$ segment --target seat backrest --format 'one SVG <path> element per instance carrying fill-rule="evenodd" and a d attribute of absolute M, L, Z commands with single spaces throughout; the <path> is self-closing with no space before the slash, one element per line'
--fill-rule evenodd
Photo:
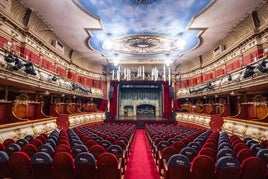
<path fill-rule="evenodd" d="M 216 178 L 219 179 L 228 179 L 226 178 L 234 179 L 238 179 L 239 177 L 240 165 L 239 161 L 235 158 L 231 156 L 224 156 L 217 160 L 216 167 Z"/>
<path fill-rule="evenodd" d="M 98 159 L 98 156 L 103 153 L 105 152 L 105 151 L 104 147 L 98 144 L 94 145 L 89 149 L 89 152 L 93 154 L 96 159 Z"/>
<path fill-rule="evenodd" d="M 168 172 L 166 174 L 166 178 L 170 178 L 168 179 L 175 178 L 189 178 L 190 172 L 190 160 L 185 156 L 181 154 L 175 154 L 170 157 L 167 163 L 168 168 Z"/>
<path fill-rule="evenodd" d="M 0 178 L 9 178 L 11 177 L 10 172 L 9 162 L 9 158 L 8 154 L 4 151 L 0 151 Z"/>
<path fill-rule="evenodd" d="M 42 144 L 43 143 L 42 140 L 35 138 L 33 139 L 28 143 L 35 145 L 38 149 Z"/>
<path fill-rule="evenodd" d="M 184 142 L 179 141 L 175 142 L 171 145 L 178 150 L 179 153 L 184 147 L 185 147 L 187 146 L 183 143 Z"/>
<path fill-rule="evenodd" d="M 188 158 L 191 162 L 193 159 L 197 154 L 197 152 L 194 148 L 190 147 L 187 147 L 183 148 L 180 152 L 180 154 L 182 154 L 188 157 Z"/>
<path fill-rule="evenodd" d="M 72 153 L 74 157 L 74 158 L 80 153 L 84 152 L 88 152 L 88 150 L 86 146 L 82 144 L 78 145 L 77 145 L 72 148 Z"/>
<path fill-rule="evenodd" d="M 220 145 L 219 143 L 218 150 L 220 150 L 224 148 L 232 149 L 232 145 L 230 143 L 226 142 L 222 142 Z"/>
<path fill-rule="evenodd" d="M 117 156 L 119 156 L 123 154 L 123 149 L 118 145 L 112 145 L 107 148 L 107 152 L 109 152 L 115 154 Z"/>
<path fill-rule="evenodd" d="M 156 146 L 158 151 L 162 151 L 165 147 L 169 146 L 169 143 L 166 141 L 160 141 Z"/>
<path fill-rule="evenodd" d="M 3 143 L 6 148 L 9 144 L 13 143 L 17 143 L 16 142 L 15 140 L 11 138 L 6 138 L 8 139 L 5 139 Z"/>
<path fill-rule="evenodd" d="M 106 140 L 102 140 L 100 143 L 100 145 L 101 145 L 106 149 L 111 145 L 112 145 L 110 141 Z"/>
<path fill-rule="evenodd" d="M 217 144 L 216 144 L 212 142 L 207 142 L 201 147 L 204 148 L 210 148 L 216 150 L 217 150 L 217 146 L 218 148 Z"/>
<path fill-rule="evenodd" d="M 244 159 L 241 165 L 240 174 L 240 179 L 265 179 L 265 173 L 267 169 L 265 161 L 257 157 L 249 157 L 245 159 Z"/>
<path fill-rule="evenodd" d="M 21 146 L 22 146 L 29 143 L 28 140 L 24 139 L 19 139 L 15 142 L 18 144 Z"/>
<path fill-rule="evenodd" d="M 48 153 L 44 152 L 38 152 L 34 154 L 33 154 L 30 161 L 33 172 L 34 178 L 43 179 L 53 178 L 52 177 L 52 159 L 50 155 Z"/>
<path fill-rule="evenodd" d="M 97 169 L 98 167 L 97 177 L 95 178 L 99 179 L 104 178 L 115 179 L 119 179 L 121 178 L 120 169 L 118 169 L 118 167 L 119 161 L 115 155 L 111 153 L 106 152 L 101 154 L 100 154 L 97 160 Z"/>
<path fill-rule="evenodd" d="M 238 144 L 234 145 L 233 149 L 236 151 L 237 154 L 240 150 L 245 149 L 249 149 L 247 145 L 244 143 L 236 143 Z"/>
<path fill-rule="evenodd" d="M 127 138 L 123 137 L 120 137 L 116 140 L 124 142 L 127 146 L 128 145 L 128 141 L 129 142 Z"/>
<path fill-rule="evenodd" d="M 99 144 L 93 140 L 86 140 L 88 141 L 84 142 L 84 146 L 85 144 L 89 150 L 92 146 Z"/>
<path fill-rule="evenodd" d="M 122 141 L 117 140 L 112 144 L 117 145 L 118 145 L 124 150 L 128 149 L 127 148 L 127 145 Z"/>
<path fill-rule="evenodd" d="M 190 175 L 191 179 L 211 179 L 215 177 L 214 171 L 215 169 L 215 164 L 213 160 L 208 156 L 202 155 L 198 155 L 193 159 L 191 167 L 191 173 Z"/>
<path fill-rule="evenodd" d="M 94 156 L 90 153 L 88 152 L 80 152 L 75 158 L 75 164 L 77 176 L 77 178 L 81 178 L 86 179 L 95 178 L 96 172 L 96 160 Z"/>
<path fill-rule="evenodd" d="M 34 137 L 33 135 L 27 135 L 23 138 L 25 139 L 29 142 L 30 141 L 35 138 Z"/>
<path fill-rule="evenodd" d="M 205 155 L 211 157 L 215 162 L 217 158 L 217 154 L 216 150 L 215 150 L 211 148 L 201 148 L 201 149 L 198 154 L 199 155 Z"/>
<path fill-rule="evenodd" d="M 28 154 L 29 158 L 30 157 L 35 153 L 38 151 L 36 147 L 32 144 L 24 144 L 26 145 L 22 146 L 21 151 L 26 152 L 24 153 Z"/>
<path fill-rule="evenodd" d="M 229 156 L 236 157 L 236 154 L 234 150 L 232 149 L 226 148 L 222 148 L 222 149 L 218 151 L 217 155 L 218 159 L 225 156 Z"/>
<path fill-rule="evenodd" d="M 178 150 L 175 148 L 171 146 L 167 146 L 169 147 L 166 147 L 163 149 L 161 153 L 162 153 L 162 159 L 166 159 L 166 161 L 168 161 L 170 157 L 178 153 Z"/>
<path fill-rule="evenodd" d="M 262 159 L 263 160 L 268 164 L 268 149 L 262 149 L 258 151 L 256 155 L 257 157 Z"/>
<path fill-rule="evenodd" d="M 60 144 L 56 146 L 55 150 L 55 154 L 59 153 L 60 152 L 66 152 L 72 154 L 72 152 L 69 146 L 65 144 Z"/>
<path fill-rule="evenodd" d="M 24 178 L 31 179 L 33 178 L 31 165 L 30 164 L 30 157 L 25 153 L 20 151 L 16 151 L 18 152 L 15 152 L 10 155 L 9 162 L 11 173 L 12 178 Z"/>
<path fill-rule="evenodd" d="M 251 149 L 256 155 L 258 151 L 262 149 L 264 149 L 264 148 L 261 144 L 257 143 L 256 144 L 252 144 L 250 147 L 250 151 Z"/>
<path fill-rule="evenodd" d="M 201 147 L 201 145 L 197 143 L 193 142 L 190 142 L 187 146 L 187 147 L 191 147 L 198 151 Z"/>
<path fill-rule="evenodd" d="M 255 156 L 254 152 L 247 148 L 241 150 L 237 153 L 237 157 L 240 163 L 242 163 L 244 159 L 249 158 L 247 157 Z"/>
<path fill-rule="evenodd" d="M 54 155 L 55 149 L 54 151 L 53 147 L 49 144 L 43 144 L 43 145 L 39 147 L 38 151 L 41 152 L 43 152 L 48 153 L 52 158 Z"/>
<path fill-rule="evenodd" d="M 71 154 L 67 152 L 58 152 L 60 153 L 55 153 L 52 164 L 53 168 L 53 172 L 54 178 L 61 179 L 73 179 L 76 177 L 75 170 L 75 166 L 73 158 Z"/>
<path fill-rule="evenodd" d="M 43 143 L 46 144 L 47 144 L 53 147 L 54 150 L 57 144 L 53 138 L 49 138 Z"/>
<path fill-rule="evenodd" d="M 13 143 L 9 144 L 6 148 L 6 151 L 9 156 L 13 153 L 21 150 L 21 149 L 20 145 L 15 143 Z"/>

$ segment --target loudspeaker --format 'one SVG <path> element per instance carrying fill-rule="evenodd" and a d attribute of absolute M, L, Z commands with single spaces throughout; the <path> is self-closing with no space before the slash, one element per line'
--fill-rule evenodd
<path fill-rule="evenodd" d="M 169 97 L 170 99 L 174 99 L 175 92 L 174 87 L 170 87 L 169 90 Z"/>
<path fill-rule="evenodd" d="M 110 86 L 109 93 L 109 98 L 112 99 L 113 99 L 114 87 L 112 86 Z"/>

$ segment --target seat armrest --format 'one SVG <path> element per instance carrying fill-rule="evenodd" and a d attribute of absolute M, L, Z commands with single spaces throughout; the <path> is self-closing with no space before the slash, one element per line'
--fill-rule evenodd
<path fill-rule="evenodd" d="M 162 155 L 161 151 L 158 151 L 158 159 L 161 160 L 162 160 Z"/>
<path fill-rule="evenodd" d="M 121 170 L 122 164 L 122 158 L 119 158 L 118 166 L 118 170 Z"/>
<path fill-rule="evenodd" d="M 163 159 L 163 163 L 164 171 L 167 172 L 168 170 L 167 162 L 166 159 Z"/>

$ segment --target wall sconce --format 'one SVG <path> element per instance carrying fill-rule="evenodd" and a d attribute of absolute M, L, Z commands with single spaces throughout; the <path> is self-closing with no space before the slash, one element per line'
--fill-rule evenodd
<path fill-rule="evenodd" d="M 44 95 L 48 96 L 50 93 L 47 89 L 44 93 Z"/>
<path fill-rule="evenodd" d="M 235 92 L 233 91 L 229 94 L 232 96 L 236 95 L 235 94 Z"/>

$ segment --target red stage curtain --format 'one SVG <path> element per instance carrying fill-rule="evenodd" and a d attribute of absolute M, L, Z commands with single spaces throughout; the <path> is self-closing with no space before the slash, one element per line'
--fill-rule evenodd
<path fill-rule="evenodd" d="M 117 93 L 118 89 L 118 83 L 116 82 L 112 83 L 111 82 L 111 87 L 112 87 L 114 88 L 113 93 L 113 97 L 114 98 L 110 99 L 110 115 L 111 119 L 115 119 L 116 115 L 117 107 L 117 101 L 118 91 Z"/>
<path fill-rule="evenodd" d="M 171 108 L 171 102 L 169 89 L 169 85 L 167 84 L 163 84 L 164 88 L 163 95 L 163 102 L 164 100 L 163 107 L 164 109 L 163 118 L 169 119 L 171 116 L 172 109 Z"/>

